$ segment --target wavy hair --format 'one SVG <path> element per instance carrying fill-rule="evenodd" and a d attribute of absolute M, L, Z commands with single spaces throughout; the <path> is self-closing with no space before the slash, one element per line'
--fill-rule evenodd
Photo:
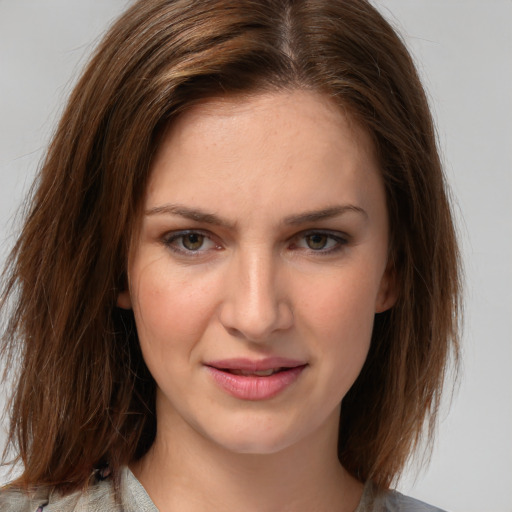
<path fill-rule="evenodd" d="M 10 405 L 10 440 L 24 468 L 18 486 L 49 485 L 67 493 L 86 484 L 94 468 L 108 464 L 113 472 L 144 455 L 155 437 L 155 384 L 141 357 L 133 315 L 116 307 L 117 294 L 125 287 L 127 259 L 132 235 L 136 229 L 151 162 L 163 130 L 182 112 L 203 99 L 223 95 L 300 89 L 317 91 L 330 97 L 371 135 L 376 148 L 385 186 L 391 233 L 391 254 L 400 294 L 392 310 L 376 315 L 370 352 L 360 376 L 343 400 L 338 451 L 341 464 L 360 481 L 370 479 L 385 489 L 397 477 L 425 431 L 431 437 L 450 353 L 457 359 L 460 304 L 459 259 L 452 216 L 427 99 L 410 56 L 399 36 L 367 0 L 138 0 L 110 28 L 73 91 L 41 167 L 22 232 L 12 252 L 4 275 L 1 311 L 5 318 L 1 349 L 10 366 L 17 366 L 17 381 Z"/>

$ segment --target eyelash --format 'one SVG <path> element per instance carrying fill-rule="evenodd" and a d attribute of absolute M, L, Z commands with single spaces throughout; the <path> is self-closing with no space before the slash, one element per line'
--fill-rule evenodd
<path fill-rule="evenodd" d="M 163 244 L 168 248 L 174 252 L 189 257 L 199 257 L 209 250 L 202 249 L 202 245 L 196 250 L 176 246 L 177 241 L 181 240 L 182 245 L 185 236 L 190 235 L 197 235 L 208 241 L 214 245 L 213 250 L 222 250 L 221 245 L 216 243 L 212 238 L 211 234 L 198 230 L 185 230 L 167 234 L 163 239 Z M 313 230 L 298 233 L 291 238 L 292 242 L 291 246 L 297 246 L 297 243 L 304 241 L 309 237 L 318 236 L 327 237 L 327 244 L 331 241 L 335 242 L 334 246 L 327 249 L 318 249 L 304 248 L 305 251 L 315 255 L 329 255 L 340 251 L 349 241 L 347 236 L 338 232 L 334 233 L 329 231 Z"/>
<path fill-rule="evenodd" d="M 343 248 L 348 242 L 348 237 L 338 232 L 334 233 L 329 231 L 313 230 L 300 233 L 292 238 L 300 241 L 305 241 L 308 237 L 319 236 L 327 238 L 327 245 L 330 241 L 335 242 L 335 245 L 327 249 L 321 249 L 317 250 L 309 248 L 303 248 L 307 251 L 312 254 L 319 255 L 329 255 L 337 252 L 343 249 Z"/>
<path fill-rule="evenodd" d="M 221 248 L 220 244 L 216 244 L 212 239 L 211 235 L 208 234 L 199 230 L 183 230 L 185 231 L 173 232 L 163 237 L 163 244 L 175 253 L 191 257 L 195 257 L 202 256 L 205 251 L 200 248 L 196 250 L 178 247 L 174 242 L 181 240 L 182 242 L 187 235 L 197 235 L 204 238 L 204 240 L 209 240 L 214 245 L 216 250 L 220 250 Z"/>

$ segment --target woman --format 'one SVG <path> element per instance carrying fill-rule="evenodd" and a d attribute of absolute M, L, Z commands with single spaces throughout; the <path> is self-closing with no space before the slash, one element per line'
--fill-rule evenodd
<path fill-rule="evenodd" d="M 459 291 L 457 246 L 429 109 L 411 59 L 396 33 L 366 1 L 181 1 L 148 0 L 136 2 L 110 30 L 73 93 L 43 165 L 31 209 L 7 269 L 3 307 L 12 306 L 3 347 L 10 360 L 21 357 L 20 372 L 11 407 L 10 439 L 23 465 L 23 474 L 1 495 L 2 510 L 261 510 L 421 510 L 421 503 L 388 490 L 421 438 L 425 423 L 431 436 L 448 356 L 456 353 Z"/>

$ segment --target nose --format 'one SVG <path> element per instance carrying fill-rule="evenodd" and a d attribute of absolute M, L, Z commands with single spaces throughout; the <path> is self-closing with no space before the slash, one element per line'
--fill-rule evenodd
<path fill-rule="evenodd" d="M 273 334 L 289 329 L 293 323 L 293 313 L 291 305 L 279 278 L 279 264 L 275 262 L 272 256 L 255 252 L 247 254 L 241 254 L 230 263 L 224 291 L 224 299 L 221 305 L 219 316 L 224 328 L 233 335 L 254 342 L 262 343 L 271 339 Z"/>

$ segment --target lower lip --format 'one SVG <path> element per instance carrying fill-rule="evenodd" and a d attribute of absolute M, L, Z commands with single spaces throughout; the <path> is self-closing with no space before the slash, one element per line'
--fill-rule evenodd
<path fill-rule="evenodd" d="M 306 366 L 305 365 L 278 372 L 269 376 L 249 376 L 237 375 L 208 366 L 206 368 L 215 381 L 220 387 L 231 395 L 239 399 L 256 401 L 270 399 L 282 392 L 294 383 L 302 373 Z"/>

